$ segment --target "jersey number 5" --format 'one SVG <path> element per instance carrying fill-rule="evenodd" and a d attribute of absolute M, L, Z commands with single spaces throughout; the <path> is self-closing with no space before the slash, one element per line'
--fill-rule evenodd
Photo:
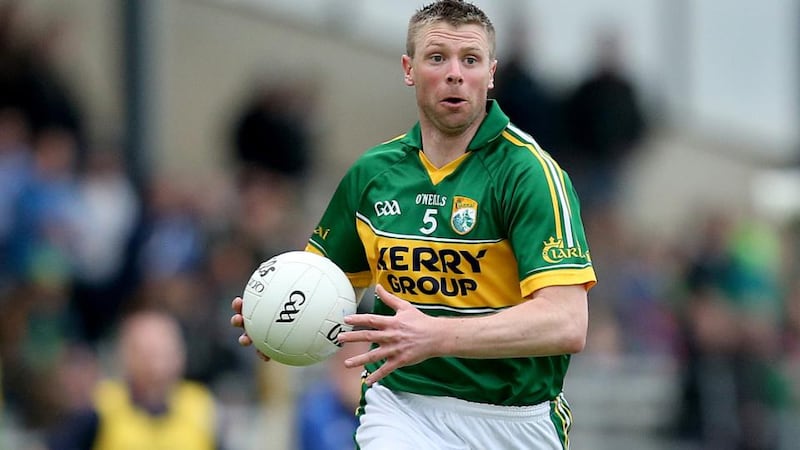
<path fill-rule="evenodd" d="M 437 209 L 430 208 L 425 210 L 425 214 L 422 220 L 425 226 L 418 230 L 424 234 L 429 235 L 435 231 L 438 225 L 438 222 L 435 216 L 439 213 Z"/>

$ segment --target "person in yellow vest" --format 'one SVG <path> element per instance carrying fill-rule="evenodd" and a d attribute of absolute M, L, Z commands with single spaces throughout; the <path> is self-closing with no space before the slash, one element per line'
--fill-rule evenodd
<path fill-rule="evenodd" d="M 154 311 L 142 311 L 129 316 L 121 325 L 118 350 L 123 372 L 120 378 L 109 378 L 99 382 L 94 394 L 94 409 L 74 416 L 48 438 L 49 450 L 175 450 L 212 450 L 218 448 L 214 399 L 209 389 L 201 384 L 187 381 L 183 378 L 186 354 L 184 341 L 177 321 L 168 314 Z"/>

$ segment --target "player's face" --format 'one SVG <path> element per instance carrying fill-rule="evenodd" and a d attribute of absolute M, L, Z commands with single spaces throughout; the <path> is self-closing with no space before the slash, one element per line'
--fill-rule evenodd
<path fill-rule="evenodd" d="M 415 87 L 421 123 L 431 125 L 446 135 L 458 135 L 473 126 L 477 126 L 485 113 L 485 104 L 489 89 L 493 87 L 493 77 L 497 61 L 490 58 L 490 44 L 486 33 L 481 26 L 472 24 L 455 27 L 444 22 L 438 22 L 422 28 L 414 40 L 416 44 L 414 58 L 404 55 L 402 61 L 405 74 L 405 84 Z"/>

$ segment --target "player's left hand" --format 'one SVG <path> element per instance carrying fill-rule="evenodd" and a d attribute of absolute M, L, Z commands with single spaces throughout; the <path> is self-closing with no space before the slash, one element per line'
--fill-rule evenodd
<path fill-rule="evenodd" d="M 396 311 L 394 316 L 370 314 L 356 314 L 345 317 L 345 323 L 363 329 L 340 333 L 337 339 L 341 342 L 367 342 L 376 343 L 380 346 L 366 353 L 349 358 L 345 362 L 346 367 L 351 368 L 382 360 L 387 360 L 378 370 L 368 376 L 366 382 L 369 386 L 398 368 L 415 364 L 436 355 L 437 344 L 435 323 L 436 318 L 426 315 L 408 302 L 392 294 L 378 284 L 376 293 L 383 303 Z"/>
<path fill-rule="evenodd" d="M 244 330 L 244 318 L 242 314 L 243 303 L 243 299 L 237 296 L 232 301 L 231 306 L 234 313 L 231 317 L 230 322 L 232 326 L 243 330 L 242 334 L 238 338 L 239 344 L 243 346 L 249 346 L 254 343 Z M 270 358 L 257 349 L 256 352 L 259 358 L 265 361 L 269 361 Z"/>

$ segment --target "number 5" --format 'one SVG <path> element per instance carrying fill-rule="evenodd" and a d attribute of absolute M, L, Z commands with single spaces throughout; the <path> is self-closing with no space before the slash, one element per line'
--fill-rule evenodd
<path fill-rule="evenodd" d="M 429 235 L 435 231 L 438 225 L 435 215 L 439 212 L 437 209 L 430 208 L 427 209 L 423 218 L 423 222 L 426 226 L 419 229 L 419 231 L 427 235 Z"/>

